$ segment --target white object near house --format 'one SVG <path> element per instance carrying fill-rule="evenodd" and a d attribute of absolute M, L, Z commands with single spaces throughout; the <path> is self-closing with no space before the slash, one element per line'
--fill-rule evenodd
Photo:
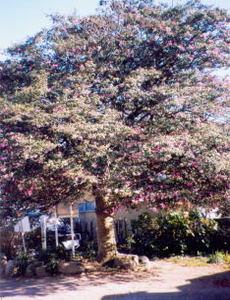
<path fill-rule="evenodd" d="M 67 250 L 72 250 L 73 252 L 73 248 L 74 246 L 74 250 L 78 248 L 80 246 L 80 242 L 81 238 L 80 234 L 77 234 L 78 237 L 75 238 L 75 236 L 73 240 L 72 238 L 72 232 L 71 234 L 71 240 L 67 240 L 63 242 L 62 243 L 66 251 Z"/>
<path fill-rule="evenodd" d="M 18 221 L 14 227 L 14 231 L 16 232 L 20 232 L 22 237 L 22 241 L 24 253 L 25 252 L 27 251 L 25 241 L 25 233 L 31 231 L 30 222 L 29 223 L 29 218 L 30 217 L 26 216 L 24 217 Z"/>
<path fill-rule="evenodd" d="M 54 212 L 54 216 L 49 217 L 47 221 L 47 227 L 49 228 L 51 224 L 52 228 L 54 227 L 55 235 L 55 243 L 57 248 L 59 243 L 58 240 L 58 227 L 59 221 L 57 215 L 57 207 L 55 207 Z"/>
<path fill-rule="evenodd" d="M 58 219 L 59 217 L 64 218 L 70 218 L 71 236 L 71 240 L 66 240 L 68 241 L 63 242 L 63 244 L 66 250 L 71 250 L 72 248 L 72 255 L 75 256 L 75 249 L 79 247 L 80 245 L 80 239 L 75 239 L 73 220 L 73 218 L 78 216 L 78 212 L 75 207 L 74 209 L 73 207 L 73 203 L 60 203 L 54 207 L 50 212 L 52 214 L 50 218 L 48 215 L 42 215 L 40 218 L 41 229 L 42 243 L 42 249 L 45 250 L 47 249 L 47 227 L 50 228 L 50 225 L 55 231 L 55 239 L 56 247 L 57 247 L 59 243 L 58 238 L 58 225 L 59 221 Z"/>
<path fill-rule="evenodd" d="M 14 227 L 14 231 L 17 232 L 23 232 L 23 233 L 31 231 L 30 222 L 29 223 L 29 218 L 30 217 L 26 216 L 19 220 Z"/>
<path fill-rule="evenodd" d="M 47 221 L 49 217 L 47 215 L 43 215 L 40 217 L 41 231 L 42 247 L 43 250 L 46 250 L 47 248 Z"/>

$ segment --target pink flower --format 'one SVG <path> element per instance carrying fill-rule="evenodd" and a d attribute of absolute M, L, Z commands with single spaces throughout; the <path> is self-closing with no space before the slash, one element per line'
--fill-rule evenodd
<path fill-rule="evenodd" d="M 150 211 L 154 212 L 158 212 L 158 209 L 155 207 L 151 208 L 150 207 Z"/>
<path fill-rule="evenodd" d="M 167 44 L 167 46 L 172 46 L 173 44 L 172 40 L 171 42 L 170 40 Z"/>
<path fill-rule="evenodd" d="M 159 206 L 163 209 L 167 208 L 165 207 L 167 206 L 163 203 L 159 203 L 161 204 Z"/>
<path fill-rule="evenodd" d="M 31 196 L 33 193 L 33 189 L 31 188 L 27 190 L 26 193 L 27 196 Z"/>
<path fill-rule="evenodd" d="M 2 149 L 6 147 L 7 145 L 7 143 L 1 143 L 0 145 L 0 149 Z"/>

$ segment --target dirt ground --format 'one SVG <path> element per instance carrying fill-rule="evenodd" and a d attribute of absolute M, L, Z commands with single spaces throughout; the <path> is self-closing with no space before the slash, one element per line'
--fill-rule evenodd
<path fill-rule="evenodd" d="M 159 260 L 151 263 L 151 270 L 147 272 L 132 272 L 106 273 L 90 273 L 85 275 L 73 277 L 61 277 L 36 279 L 4 280 L 0 280 L 0 300 L 26 300 L 30 299 L 39 300 L 133 300 L 182 300 L 230 300 L 230 272 L 217 265 L 212 265 L 203 267 L 188 267 L 182 266 L 169 262 Z"/>

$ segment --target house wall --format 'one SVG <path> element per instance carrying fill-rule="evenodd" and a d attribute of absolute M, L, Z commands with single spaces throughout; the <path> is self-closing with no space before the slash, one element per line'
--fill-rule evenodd
<path fill-rule="evenodd" d="M 97 222 L 96 218 L 95 205 L 94 206 L 91 204 L 95 203 L 95 199 L 91 192 L 87 192 L 73 204 L 73 210 L 75 227 L 75 231 L 81 233 L 84 239 L 88 240 L 96 239 Z M 133 220 L 137 220 L 139 215 L 145 211 L 146 211 L 146 206 L 142 206 L 137 209 L 126 208 L 124 207 L 119 209 L 115 215 L 114 220 L 117 237 L 118 240 L 121 241 L 125 238 L 125 234 L 126 235 L 132 231 L 131 224 Z M 67 217 L 70 215 L 69 204 L 64 202 L 57 205 L 57 215 L 60 217 Z"/>
<path fill-rule="evenodd" d="M 120 208 L 115 215 L 114 220 L 115 229 L 116 233 L 117 240 L 118 242 L 122 242 L 125 240 L 126 236 L 132 232 L 132 220 L 137 220 L 139 215 L 145 211 L 146 211 L 146 207 L 142 205 L 138 210 L 134 209 Z M 97 233 L 96 235 L 97 226 L 96 219 L 96 215 L 95 211 L 87 211 L 83 212 L 79 211 L 78 225 L 76 229 L 80 231 L 85 239 L 89 238 L 90 239 L 96 239 Z"/>
<path fill-rule="evenodd" d="M 137 209 L 139 210 L 135 209 L 120 208 L 117 212 L 114 217 L 114 220 L 121 220 L 125 219 L 129 222 L 132 220 L 136 220 L 140 214 L 146 211 L 146 206 L 143 206 L 139 208 Z M 96 219 L 96 215 L 95 211 L 91 211 L 87 212 L 79 212 L 79 218 L 83 221 L 87 221 L 85 222 L 95 221 Z"/>

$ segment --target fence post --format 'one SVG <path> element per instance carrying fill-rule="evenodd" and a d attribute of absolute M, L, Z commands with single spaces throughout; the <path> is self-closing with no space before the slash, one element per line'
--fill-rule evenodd
<path fill-rule="evenodd" d="M 73 219 L 73 204 L 71 203 L 69 207 L 70 211 L 70 218 L 71 232 L 72 248 L 72 254 L 73 258 L 75 256 L 75 252 L 74 239 L 74 234 Z"/>
<path fill-rule="evenodd" d="M 56 204 L 54 213 L 55 217 L 55 236 L 56 248 L 57 248 L 59 243 L 58 238 L 58 226 L 57 222 L 58 224 L 57 210 L 57 206 Z"/>

